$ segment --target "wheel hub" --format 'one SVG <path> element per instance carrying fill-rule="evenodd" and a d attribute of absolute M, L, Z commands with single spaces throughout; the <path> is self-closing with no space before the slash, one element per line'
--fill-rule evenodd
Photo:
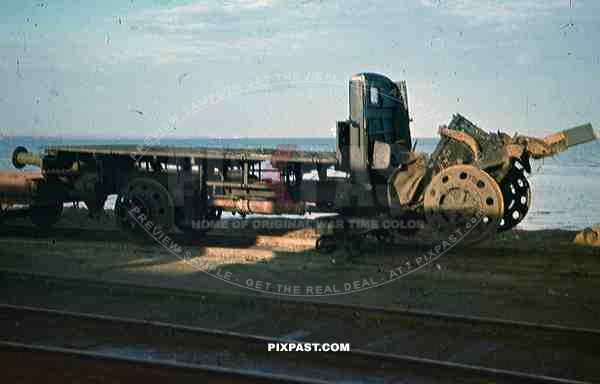
<path fill-rule="evenodd" d="M 151 222 L 151 228 L 155 228 L 165 233 L 169 231 L 173 225 L 174 217 L 173 199 L 165 187 L 153 179 L 141 178 L 134 180 L 127 185 L 119 196 L 116 203 L 115 211 L 120 224 L 124 227 L 135 232 L 139 229 L 141 231 L 145 231 L 141 226 Z"/>
<path fill-rule="evenodd" d="M 425 190 L 424 203 L 425 213 L 428 221 L 436 232 L 444 237 L 457 232 L 461 233 L 472 232 L 470 239 L 479 239 L 484 235 L 488 235 L 496 232 L 496 227 L 502 218 L 504 204 L 501 190 L 495 180 L 483 170 L 471 165 L 454 165 L 443 170 L 435 175 Z"/>

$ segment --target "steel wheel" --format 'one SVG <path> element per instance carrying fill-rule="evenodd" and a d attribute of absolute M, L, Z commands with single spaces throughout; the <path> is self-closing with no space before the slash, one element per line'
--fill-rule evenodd
<path fill-rule="evenodd" d="M 454 234 L 454 239 L 463 239 L 468 232 L 468 241 L 475 241 L 494 234 L 503 214 L 504 205 L 502 193 L 496 181 L 484 171 L 472 165 L 454 165 L 443 170 L 435 175 L 425 190 L 424 201 L 425 214 L 428 222 L 444 240 Z"/>
<path fill-rule="evenodd" d="M 174 220 L 174 205 L 172 197 L 166 188 L 156 180 L 144 177 L 140 177 L 133 180 L 125 186 L 119 195 L 115 207 L 115 214 L 119 225 L 135 233 L 143 233 L 148 232 L 152 233 L 159 231 L 166 233 L 172 228 Z"/>
<path fill-rule="evenodd" d="M 56 201 L 54 202 L 37 202 L 33 203 L 30 207 L 30 219 L 33 224 L 37 227 L 41 229 L 47 229 L 51 227 L 59 221 L 62 214 L 63 209 L 63 205 L 62 201 Z"/>
<path fill-rule="evenodd" d="M 498 226 L 498 231 L 505 231 L 513 228 L 519 224 L 525 217 L 531 205 L 531 188 L 526 176 L 525 170 L 520 161 L 516 160 L 508 173 L 500 183 L 500 187 L 504 200 L 504 214 Z"/>

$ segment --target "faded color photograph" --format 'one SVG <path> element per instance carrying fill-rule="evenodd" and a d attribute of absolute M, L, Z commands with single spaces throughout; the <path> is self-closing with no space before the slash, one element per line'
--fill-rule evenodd
<path fill-rule="evenodd" d="M 600 3 L 590 0 L 407 0 L 403 1 L 307 0 L 110 0 L 104 1 L 8 0 L 0 4 L 0 355 L 2 383 L 569 383 L 600 383 L 600 124 Z"/>

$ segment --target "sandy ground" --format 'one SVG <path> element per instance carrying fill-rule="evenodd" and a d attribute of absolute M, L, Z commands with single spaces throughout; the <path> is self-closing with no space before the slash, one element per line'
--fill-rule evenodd
<path fill-rule="evenodd" d="M 25 225 L 18 230 L 29 228 L 25 222 L 7 223 L 0 239 L 0 268 L 120 281 L 192 289 L 214 289 L 266 295 L 296 291 L 316 300 L 418 309 L 597 328 L 600 315 L 600 251 L 594 248 L 572 245 L 576 233 L 568 231 L 512 231 L 501 235 L 493 242 L 477 246 L 455 247 L 418 270 L 416 260 L 431 251 L 431 245 L 419 246 L 412 244 L 389 246 L 373 241 L 367 243 L 358 257 L 349 258 L 345 251 L 337 251 L 331 255 L 323 255 L 310 248 L 315 236 L 309 229 L 279 234 L 284 241 L 271 243 L 263 237 L 273 236 L 273 231 L 240 230 L 212 232 L 205 241 L 181 246 L 184 252 L 189 252 L 191 265 L 152 239 L 128 241 L 116 230 L 109 216 L 98 220 L 87 219 L 83 212 L 70 210 L 58 226 L 72 235 L 41 234 L 24 237 L 15 235 L 12 225 Z M 225 240 L 216 245 L 211 244 L 211 238 L 233 233 L 251 238 L 248 243 L 231 245 Z M 391 281 L 391 271 L 398 273 L 400 267 L 404 275 Z M 340 294 L 318 297 L 316 292 L 333 293 L 337 290 Z M 261 286 L 253 292 L 240 287 L 251 285 L 255 290 L 258 281 Z M 215 268 L 210 271 L 200 270 L 207 263 Z M 77 229 L 84 229 L 80 236 Z"/>

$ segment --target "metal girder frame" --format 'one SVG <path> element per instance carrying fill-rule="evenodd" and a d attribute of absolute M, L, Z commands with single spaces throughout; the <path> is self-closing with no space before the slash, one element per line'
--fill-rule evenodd
<path fill-rule="evenodd" d="M 203 147 L 188 147 L 166 146 L 147 148 L 139 148 L 135 146 L 116 146 L 101 145 L 97 146 L 51 146 L 45 147 L 46 154 L 55 156 L 59 156 L 63 153 L 72 155 L 100 155 L 123 156 L 131 157 L 133 160 L 151 157 L 176 158 L 188 157 L 193 158 L 202 158 L 216 160 L 227 160 L 242 161 L 246 160 L 255 161 L 269 161 L 277 151 L 274 149 L 226 149 Z M 287 160 L 290 163 L 303 163 L 333 165 L 336 163 L 336 159 L 335 152 L 295 150 Z"/>

